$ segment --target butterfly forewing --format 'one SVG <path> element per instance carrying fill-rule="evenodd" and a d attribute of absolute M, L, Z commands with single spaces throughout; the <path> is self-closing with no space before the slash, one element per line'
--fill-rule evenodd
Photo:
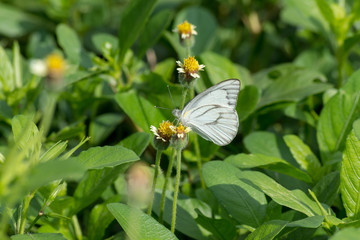
<path fill-rule="evenodd" d="M 238 116 L 235 109 L 239 91 L 240 89 L 240 81 L 235 79 L 231 79 L 222 82 L 206 90 L 198 95 L 186 105 L 181 113 L 180 120 L 185 126 L 189 126 L 197 133 L 205 139 L 211 141 L 220 146 L 227 145 L 233 140 L 237 133 L 238 129 Z"/>

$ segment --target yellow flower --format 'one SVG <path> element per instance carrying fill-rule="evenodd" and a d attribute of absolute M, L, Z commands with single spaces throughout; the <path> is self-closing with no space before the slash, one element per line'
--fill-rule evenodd
<path fill-rule="evenodd" d="M 45 61 L 47 68 L 48 72 L 48 76 L 51 78 L 58 79 L 62 78 L 63 75 L 66 67 L 66 65 L 65 61 L 62 56 L 56 53 L 52 53 L 46 57 Z"/>
<path fill-rule="evenodd" d="M 168 142 L 170 139 L 173 133 L 171 129 L 171 126 L 173 126 L 173 124 L 167 120 L 168 121 L 163 121 L 163 122 L 159 124 L 159 128 L 154 127 L 156 126 L 151 126 L 150 129 L 154 134 L 156 137 L 156 139 L 160 139 L 165 142 Z"/>
<path fill-rule="evenodd" d="M 178 73 L 183 74 L 185 74 L 185 78 L 188 79 L 196 78 L 200 78 L 199 74 L 198 73 L 199 71 L 203 71 L 205 65 L 201 64 L 199 65 L 198 61 L 194 58 L 196 57 L 190 57 L 190 56 L 186 59 L 184 59 L 184 63 L 179 62 L 181 61 L 176 61 L 177 65 L 178 63 L 179 68 L 177 68 Z"/>
<path fill-rule="evenodd" d="M 197 27 L 191 24 L 187 21 L 184 21 L 184 22 L 178 25 L 176 30 L 175 28 L 173 31 L 179 33 L 181 39 L 185 39 L 189 38 L 193 35 L 197 35 L 197 31 L 196 33 L 195 28 Z"/>
<path fill-rule="evenodd" d="M 183 126 L 180 122 L 179 125 L 175 127 L 176 126 L 170 126 L 170 127 L 172 131 L 176 136 L 179 139 L 183 139 L 185 138 L 187 133 L 191 131 L 191 129 L 192 128 L 188 127 Z"/>

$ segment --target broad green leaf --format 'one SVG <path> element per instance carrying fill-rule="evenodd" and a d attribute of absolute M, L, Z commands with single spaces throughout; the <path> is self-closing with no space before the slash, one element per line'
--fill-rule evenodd
<path fill-rule="evenodd" d="M 275 71 L 278 67 L 272 68 L 273 73 L 272 82 L 264 89 L 263 94 L 257 106 L 257 109 L 273 104 L 283 102 L 297 102 L 307 97 L 324 91 L 328 89 L 333 85 L 324 83 L 325 80 L 323 75 L 317 72 L 292 65 L 288 64 L 284 65 L 280 65 L 280 67 L 283 67 L 282 71 Z M 324 82 L 318 82 L 314 80 L 321 80 Z"/>
<path fill-rule="evenodd" d="M 293 227 L 310 228 L 317 228 L 321 225 L 324 220 L 324 216 L 312 216 L 314 217 L 309 217 L 295 221 L 288 223 L 286 227 Z"/>
<path fill-rule="evenodd" d="M 256 229 L 256 230 L 247 236 L 246 240 L 271 240 L 275 238 L 281 231 L 281 230 L 285 228 L 288 222 L 287 221 L 279 220 L 271 220 L 273 221 L 266 222 L 257 228 Z"/>
<path fill-rule="evenodd" d="M 258 103 L 260 96 L 260 92 L 259 90 L 256 86 L 252 85 L 248 85 L 250 86 L 245 86 L 245 88 L 242 87 L 242 89 L 239 94 L 238 98 L 238 102 L 236 108 L 239 118 L 240 122 L 246 119 L 249 115 L 255 111 L 257 103 Z"/>
<path fill-rule="evenodd" d="M 4 49 L 0 45 L 0 59 L 2 59 L 0 62 L 0 89 L 2 89 L 7 92 L 13 91 L 15 87 L 14 72 L 13 67 Z M 1 8 L 1 4 L 0 6 Z"/>
<path fill-rule="evenodd" d="M 237 176 L 244 181 L 248 180 L 249 181 L 254 184 L 262 190 L 266 194 L 279 204 L 303 213 L 308 216 L 313 216 L 322 214 L 319 208 L 316 203 L 309 198 L 303 191 L 297 189 L 295 190 L 288 190 L 266 175 L 262 173 L 254 171 L 243 171 Z"/>
<path fill-rule="evenodd" d="M 284 140 L 287 145 L 289 148 L 294 158 L 300 166 L 304 170 L 309 173 L 309 174 L 315 182 L 321 177 L 322 177 L 322 172 L 321 165 L 318 159 L 314 153 L 311 150 L 300 138 L 295 135 L 286 135 L 285 137 L 284 135 Z"/>
<path fill-rule="evenodd" d="M 66 239 L 62 234 L 58 233 L 35 233 L 31 234 L 23 234 L 15 235 L 11 236 L 11 239 L 14 240 L 66 240 Z"/>
<path fill-rule="evenodd" d="M 134 122 L 136 124 L 140 127 L 146 132 L 150 132 L 150 125 L 156 125 L 162 122 L 165 118 L 159 110 L 159 109 L 155 108 L 153 104 L 151 104 L 148 100 L 143 97 L 138 95 L 135 91 L 130 91 L 128 92 L 118 93 L 115 98 L 117 102 L 123 110 Z"/>
<path fill-rule="evenodd" d="M 311 183 L 312 181 L 310 176 L 305 172 L 295 167 L 286 161 L 282 159 L 276 157 L 268 156 L 261 154 L 249 154 L 251 155 L 243 154 L 239 154 L 233 155 L 225 159 L 225 161 L 237 167 L 244 169 L 256 168 L 257 167 L 267 169 L 285 174 L 286 175 L 293 177 L 306 182 Z"/>
<path fill-rule="evenodd" d="M 260 226 L 265 218 L 266 208 L 266 200 L 264 194 L 255 188 L 240 180 L 238 177 L 242 171 L 228 163 L 219 161 L 212 161 L 203 165 L 202 171 L 205 182 L 207 186 L 212 192 L 220 203 L 227 211 L 230 215 L 240 223 L 255 227 Z"/>
<path fill-rule="evenodd" d="M 320 33 L 326 36 L 329 34 L 330 29 L 329 25 L 320 12 L 317 6 L 316 1 L 312 0 L 305 0 L 301 1 L 295 0 L 288 0 L 283 2 L 284 4 L 284 9 L 281 13 L 281 18 L 284 22 L 315 32 Z"/>
<path fill-rule="evenodd" d="M 144 31 L 139 40 L 138 57 L 141 59 L 144 55 L 147 49 L 153 46 L 161 36 L 163 32 L 169 25 L 173 17 L 173 12 L 168 10 L 163 10 L 150 19 L 147 25 L 144 30 Z"/>
<path fill-rule="evenodd" d="M 121 22 L 119 28 L 118 36 L 120 61 L 124 58 L 125 54 L 135 41 L 139 35 L 146 23 L 148 18 L 149 17 L 156 2 L 156 0 L 150 0 L 146 1 L 138 0 L 131 0 L 128 4 L 121 18 Z"/>
<path fill-rule="evenodd" d="M 176 29 L 178 24 L 182 23 L 186 20 L 190 23 L 196 26 L 195 30 L 199 33 L 195 37 L 195 41 L 194 46 L 191 47 L 191 52 L 189 53 L 191 56 L 200 54 L 205 51 L 209 49 L 215 36 L 216 36 L 217 22 L 215 18 L 212 13 L 206 8 L 199 6 L 192 6 L 185 8 L 177 14 L 175 19 L 174 24 L 172 29 Z M 178 39 L 177 33 L 174 33 Z"/>
<path fill-rule="evenodd" d="M 114 167 L 123 164 L 128 163 L 139 160 L 139 157 L 131 150 L 125 148 L 121 146 L 106 146 L 102 147 L 93 147 L 87 150 L 80 153 L 79 156 L 69 158 L 73 161 L 81 163 L 88 169 L 101 169 L 105 167 Z"/>
<path fill-rule="evenodd" d="M 174 71 L 176 64 L 176 60 L 172 58 L 168 58 L 158 63 L 157 64 L 154 69 L 153 72 L 159 75 L 163 78 L 165 82 L 170 82 L 170 80 Z"/>
<path fill-rule="evenodd" d="M 352 131 L 349 135 L 346 141 L 346 145 L 345 150 L 343 154 L 343 158 L 341 167 L 340 180 L 340 187 L 343 203 L 348 217 L 354 219 L 358 219 L 360 215 L 360 160 L 359 158 L 360 154 L 360 139 L 355 136 L 354 131 Z"/>
<path fill-rule="evenodd" d="M 18 38 L 32 32 L 37 29 L 48 29 L 52 24 L 48 21 L 39 17 L 41 15 L 32 15 L 20 10 L 20 8 L 16 8 L 12 6 L 2 3 L 0 3 L 0 32 L 1 34 L 11 38 Z"/>
<path fill-rule="evenodd" d="M 149 144 L 151 139 L 151 135 L 149 133 L 141 132 L 137 132 L 122 140 L 119 144 L 119 145 L 132 150 L 133 151 L 139 156 L 141 156 L 144 151 Z"/>
<path fill-rule="evenodd" d="M 106 229 L 114 219 L 114 217 L 109 211 L 107 208 L 107 203 L 103 203 L 101 204 L 95 205 L 92 209 L 90 213 L 89 220 L 87 227 L 88 230 L 87 235 L 90 240 L 103 239 L 105 232 Z M 115 199 L 112 199 L 113 202 L 117 202 L 121 199 L 118 195 Z"/>
<path fill-rule="evenodd" d="M 317 138 L 320 150 L 322 160 L 324 163 L 328 162 L 337 151 L 342 151 L 344 148 L 346 138 L 350 131 L 354 120 L 360 116 L 359 112 L 360 104 L 360 71 L 357 71 L 348 79 L 346 83 L 335 96 L 330 99 L 320 113 L 317 129 Z"/>
<path fill-rule="evenodd" d="M 327 204 L 328 206 L 332 206 L 332 205 L 338 196 L 339 191 L 340 187 L 340 172 L 338 171 L 334 171 L 323 177 L 319 180 L 312 190 L 315 194 L 319 202 Z"/>
<path fill-rule="evenodd" d="M 164 226 L 159 223 L 154 219 L 145 213 L 140 210 L 131 207 L 120 203 L 112 203 L 107 205 L 108 209 L 114 216 L 126 233 L 131 240 L 140 240 L 138 239 L 147 240 L 155 240 L 153 239 L 162 240 L 177 240 L 176 236 L 172 233 Z"/>
<path fill-rule="evenodd" d="M 56 29 L 56 33 L 59 44 L 64 50 L 66 54 L 68 59 L 73 63 L 75 64 L 79 64 L 80 62 L 80 55 L 82 48 L 80 41 L 75 31 L 65 24 L 59 24 Z"/>
<path fill-rule="evenodd" d="M 202 232 L 195 220 L 198 214 L 197 215 L 196 209 L 200 209 L 200 210 L 205 212 L 210 213 L 211 211 L 210 207 L 201 201 L 197 199 L 188 198 L 184 195 L 180 194 L 179 195 L 177 202 L 176 222 L 175 226 L 176 230 L 194 239 L 204 240 L 207 239 Z M 172 215 L 173 197 L 170 192 L 166 192 L 165 204 L 164 213 L 164 221 L 170 225 L 172 220 Z M 153 211 L 159 216 L 160 210 L 161 195 L 158 193 L 156 193 L 153 207 Z"/>
<path fill-rule="evenodd" d="M 310 126 L 315 127 L 315 120 L 313 116 L 310 113 L 299 108 L 298 104 L 295 103 L 290 105 L 284 109 L 284 114 L 289 117 L 303 121 L 310 125 Z"/>
<path fill-rule="evenodd" d="M 212 85 L 214 85 L 218 83 L 227 79 L 234 78 L 238 79 L 242 76 L 236 67 L 229 59 L 215 53 L 211 52 L 206 52 L 202 54 L 201 54 L 200 58 L 202 62 L 206 67 L 205 68 L 206 74 L 208 75 Z M 204 90 L 206 89 L 202 89 L 200 90 Z"/>
<path fill-rule="evenodd" d="M 221 240 L 231 240 L 235 239 L 236 235 L 236 227 L 227 219 L 220 219 L 210 218 L 204 215 L 199 211 L 197 211 L 198 215 L 199 216 L 195 219 L 197 223 L 212 233 L 215 238 Z"/>
<path fill-rule="evenodd" d="M 255 131 L 250 134 L 244 138 L 244 142 L 245 146 L 251 153 L 255 154 L 257 153 L 269 156 L 271 156 L 286 160 L 293 165 L 297 167 L 297 162 L 293 158 L 283 139 L 275 134 L 270 132 L 260 131 Z"/>
<path fill-rule="evenodd" d="M 351 240 L 358 239 L 360 234 L 360 228 L 345 228 L 340 231 L 336 232 L 333 236 L 328 239 L 330 240 Z"/>
<path fill-rule="evenodd" d="M 94 145 L 98 145 L 108 138 L 110 134 L 114 131 L 118 124 L 119 124 L 123 121 L 124 117 L 124 115 L 115 113 L 107 113 L 97 116 L 90 124 L 89 130 L 90 142 Z"/>
<path fill-rule="evenodd" d="M 109 186 L 119 177 L 119 174 L 125 171 L 124 166 L 120 165 L 115 167 L 110 168 L 108 167 L 101 169 L 88 170 L 86 174 L 83 178 L 79 183 L 75 191 L 74 195 L 75 203 L 72 209 L 72 214 L 75 214 L 92 203 L 97 200 L 106 189 Z"/>
<path fill-rule="evenodd" d="M 323 0 L 316 0 L 317 7 L 319 8 L 320 12 L 324 18 L 329 24 L 331 26 L 335 21 L 336 20 L 333 12 L 331 8 L 331 7 L 327 1 Z"/>

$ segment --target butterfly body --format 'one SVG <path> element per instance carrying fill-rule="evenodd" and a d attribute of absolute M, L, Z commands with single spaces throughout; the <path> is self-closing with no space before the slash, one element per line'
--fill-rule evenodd
<path fill-rule="evenodd" d="M 237 133 L 239 124 L 238 117 L 235 107 L 237 102 L 238 94 L 240 90 L 240 81 L 236 79 L 228 79 L 213 86 L 199 94 L 186 105 L 183 110 L 176 109 L 173 111 L 173 115 L 178 118 L 183 125 L 189 127 L 198 134 L 205 139 L 211 141 L 220 146 L 228 145 L 235 137 Z"/>

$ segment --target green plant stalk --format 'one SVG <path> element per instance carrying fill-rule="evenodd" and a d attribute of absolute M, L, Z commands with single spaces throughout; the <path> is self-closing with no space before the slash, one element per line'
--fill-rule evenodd
<path fill-rule="evenodd" d="M 56 102 L 58 94 L 50 91 L 48 93 L 48 97 L 47 101 L 46 106 L 43 113 L 44 114 L 43 117 L 41 124 L 40 130 L 41 134 L 45 139 L 50 128 L 51 122 L 54 114 Z"/>
<path fill-rule="evenodd" d="M 155 170 L 153 180 L 151 192 L 151 198 L 148 209 L 148 215 L 151 215 L 153 204 L 154 199 L 155 195 L 154 196 L 156 184 L 158 176 L 158 170 L 160 166 L 160 161 L 162 153 L 162 151 L 161 150 L 157 150 L 156 157 L 155 166 Z"/>
<path fill-rule="evenodd" d="M 168 167 L 167 172 L 165 177 L 165 181 L 163 186 L 161 200 L 160 207 L 159 218 L 159 222 L 162 223 L 163 223 L 163 217 L 165 202 L 166 191 L 168 183 L 171 173 L 174 160 L 175 156 L 175 151 L 173 148 L 172 151 Z"/>
<path fill-rule="evenodd" d="M 176 182 L 174 195 L 173 202 L 172 219 L 171 228 L 171 232 L 175 233 L 176 215 L 177 205 L 177 201 L 179 190 L 180 181 L 181 171 L 181 156 L 182 150 L 180 149 L 178 150 L 177 151 L 177 165 Z"/>
<path fill-rule="evenodd" d="M 72 220 L 72 224 L 74 228 L 74 231 L 76 239 L 81 240 L 82 240 L 82 233 L 80 225 L 78 219 L 76 215 L 74 215 L 71 220 Z"/>
<path fill-rule="evenodd" d="M 31 201 L 35 194 L 35 191 L 33 191 L 33 192 L 26 196 L 24 200 L 23 199 L 23 204 L 22 209 L 21 216 L 18 216 L 22 219 L 20 221 L 19 234 L 24 234 L 25 232 L 25 228 L 27 216 L 28 211 L 29 207 L 29 205 Z"/>
<path fill-rule="evenodd" d="M 202 173 L 202 164 L 201 153 L 199 144 L 198 135 L 196 134 L 194 134 L 194 143 L 195 153 L 197 160 L 197 166 L 198 168 L 201 185 L 201 187 L 205 189 L 206 187 L 204 179 Z M 192 82 L 190 88 L 190 95 L 191 99 L 193 99 L 195 94 L 194 91 L 194 82 Z"/>

